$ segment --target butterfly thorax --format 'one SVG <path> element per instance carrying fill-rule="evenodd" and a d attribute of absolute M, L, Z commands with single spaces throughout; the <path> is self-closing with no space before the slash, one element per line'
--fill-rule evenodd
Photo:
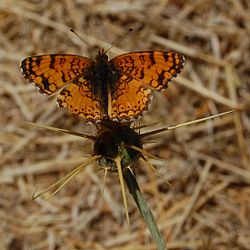
<path fill-rule="evenodd" d="M 116 68 L 114 64 L 109 61 L 108 58 L 107 54 L 102 50 L 101 49 L 95 59 L 85 72 L 84 76 L 86 80 L 90 83 L 92 87 L 93 95 L 98 98 L 101 104 L 102 110 L 102 111 L 104 118 L 107 118 L 108 100 L 108 91 L 114 90 L 119 79 L 121 77 L 121 73 L 120 70 Z"/>

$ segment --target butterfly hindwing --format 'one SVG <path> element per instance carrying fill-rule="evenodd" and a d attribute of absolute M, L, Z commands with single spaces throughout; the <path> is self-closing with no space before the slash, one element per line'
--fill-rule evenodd
<path fill-rule="evenodd" d="M 112 110 L 110 119 L 118 121 L 126 121 L 133 120 L 142 114 L 146 110 L 147 110 L 151 100 L 151 90 L 145 86 L 142 82 L 127 76 L 123 76 L 119 81 L 117 85 L 117 88 L 112 91 L 112 100 L 111 104 Z"/>
<path fill-rule="evenodd" d="M 58 98 L 57 100 L 60 107 L 68 108 L 71 112 L 79 116 L 84 118 L 89 121 L 100 121 L 102 118 L 102 114 L 99 99 L 93 95 L 92 87 L 91 84 L 82 77 L 80 78 L 72 81 L 72 83 L 67 86 L 59 93 Z"/>

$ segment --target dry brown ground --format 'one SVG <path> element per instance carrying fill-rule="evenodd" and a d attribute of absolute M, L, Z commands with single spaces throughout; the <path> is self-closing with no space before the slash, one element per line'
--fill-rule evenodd
<path fill-rule="evenodd" d="M 68 30 L 73 26 L 89 43 L 103 47 L 116 44 L 110 51 L 110 57 L 125 51 L 146 50 L 174 50 L 186 55 L 186 63 L 184 71 L 166 92 L 155 95 L 151 109 L 142 119 L 143 124 L 153 122 L 165 117 L 163 124 L 171 125 L 236 108 L 242 111 L 215 120 L 154 136 L 145 147 L 152 154 L 161 158 L 151 162 L 171 185 L 167 185 L 162 178 L 158 177 L 141 161 L 138 167 L 137 174 L 138 181 L 153 212 L 170 249 L 201 249 L 205 250 L 250 249 L 250 167 L 249 162 L 250 140 L 249 136 L 250 128 L 249 110 L 250 96 L 250 2 L 246 0 L 206 1 L 199 0 L 153 1 L 104 1 L 90 0 L 20 1 L 0 0 L 0 106 L 1 110 L 0 155 L 0 249 L 142 249 L 155 249 L 154 243 L 132 199 L 129 196 L 129 208 L 132 230 L 129 234 L 124 214 L 118 178 L 114 174 L 108 179 L 105 192 L 101 193 L 103 173 L 94 173 L 91 166 L 49 200 L 38 199 L 34 201 L 30 198 L 35 190 L 47 187 L 82 162 L 92 151 L 90 142 L 71 136 L 25 126 L 23 121 L 30 121 L 76 131 L 94 133 L 93 125 L 88 125 L 65 110 L 57 108 L 55 99 L 40 95 L 34 87 L 23 79 L 18 67 L 20 60 L 26 56 L 45 53 L 75 53 L 90 56 L 90 49 Z M 135 28 L 134 32 L 116 43 L 131 26 Z"/>

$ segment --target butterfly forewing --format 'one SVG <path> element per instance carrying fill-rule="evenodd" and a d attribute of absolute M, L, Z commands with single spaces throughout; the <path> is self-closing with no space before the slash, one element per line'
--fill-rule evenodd
<path fill-rule="evenodd" d="M 59 89 L 65 86 L 69 82 L 79 77 L 83 74 L 85 69 L 91 64 L 91 60 L 86 57 L 82 57 L 77 55 L 63 54 L 52 54 L 50 55 L 44 55 L 28 57 L 22 61 L 20 67 L 24 77 L 32 81 L 40 90 L 43 93 L 50 95 L 54 93 Z"/>
<path fill-rule="evenodd" d="M 147 87 L 157 90 L 161 90 L 165 89 L 170 81 L 180 73 L 184 66 L 185 61 L 184 57 L 178 53 L 174 52 L 150 51 L 143 51 L 141 52 L 134 52 L 123 54 L 112 59 L 111 62 L 115 64 L 122 72 L 124 74 L 144 83 Z"/>

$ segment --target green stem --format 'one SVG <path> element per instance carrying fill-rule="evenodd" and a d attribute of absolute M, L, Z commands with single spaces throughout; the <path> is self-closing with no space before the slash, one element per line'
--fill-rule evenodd
<path fill-rule="evenodd" d="M 153 238 L 155 241 L 158 250 L 167 250 L 167 247 L 163 238 L 160 232 L 153 215 L 150 209 L 147 205 L 143 196 L 141 192 L 135 177 L 129 168 L 125 168 L 123 171 L 123 175 L 128 187 L 129 191 L 132 195 L 149 229 Z"/>

